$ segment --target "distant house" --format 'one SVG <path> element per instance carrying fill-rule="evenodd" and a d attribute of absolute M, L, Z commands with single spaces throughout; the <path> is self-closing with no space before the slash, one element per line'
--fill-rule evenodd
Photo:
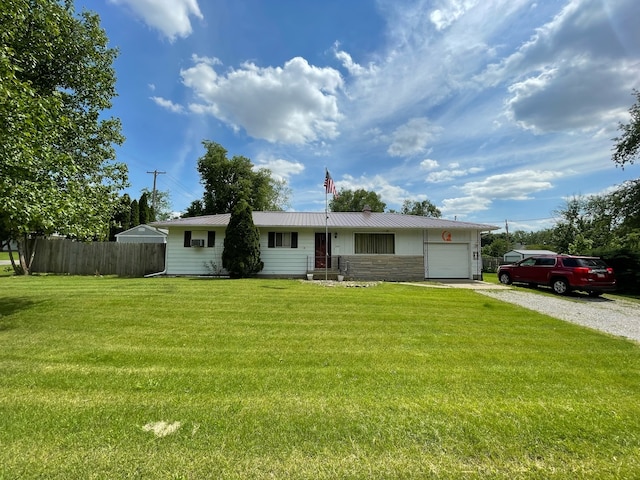
<path fill-rule="evenodd" d="M 556 255 L 556 252 L 551 251 L 547 250 L 532 250 L 520 249 L 516 249 L 508 252 L 504 254 L 503 258 L 504 262 L 510 263 L 514 263 L 524 259 L 531 256 L 540 255 Z"/>
<path fill-rule="evenodd" d="M 167 231 L 153 227 L 153 226 L 142 224 L 115 235 L 117 243 L 166 243 L 167 239 Z"/>
<path fill-rule="evenodd" d="M 481 279 L 482 265 L 480 250 L 480 234 L 500 227 L 427 217 L 387 213 L 355 212 L 265 212 L 255 211 L 252 218 L 260 233 L 260 251 L 264 267 L 258 276 L 269 277 L 301 277 L 314 272 L 321 278 L 323 272 L 339 273 L 353 279 L 398 281 L 432 279 Z M 213 269 L 222 273 L 222 256 L 226 226 L 231 218 L 228 213 L 155 222 L 153 226 L 168 230 L 165 274 L 171 275 L 208 275 Z"/>
<path fill-rule="evenodd" d="M 17 243 L 13 240 L 8 241 L 6 240 L 0 240 L 0 251 L 8 251 L 10 246 L 12 251 L 17 252 L 17 247 L 18 249 Z"/>

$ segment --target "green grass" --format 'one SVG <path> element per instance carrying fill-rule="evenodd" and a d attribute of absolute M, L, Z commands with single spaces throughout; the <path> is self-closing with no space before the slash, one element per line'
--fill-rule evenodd
<path fill-rule="evenodd" d="M 496 273 L 491 273 L 483 272 L 482 277 L 483 281 L 491 283 L 500 284 Z"/>
<path fill-rule="evenodd" d="M 311 282 L 279 280 L 126 279 L 91 277 L 0 277 L 0 478 L 528 478 L 638 478 L 640 474 L 640 349 L 638 344 L 556 320 L 461 289 L 437 289 L 390 284 L 366 288 L 323 287 Z M 160 438 L 144 426 L 161 421 L 180 424 L 176 431 Z"/>

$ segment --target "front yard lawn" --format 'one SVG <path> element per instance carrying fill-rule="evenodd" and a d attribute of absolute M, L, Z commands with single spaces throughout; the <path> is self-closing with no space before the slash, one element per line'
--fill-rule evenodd
<path fill-rule="evenodd" d="M 129 279 L 90 277 L 38 276 L 0 278 L 0 478 L 514 478 L 639 478 L 640 469 L 640 348 L 637 344 L 554 319 L 462 289 L 440 289 L 394 284 L 347 288 L 297 280 L 208 280 L 175 278 Z"/>

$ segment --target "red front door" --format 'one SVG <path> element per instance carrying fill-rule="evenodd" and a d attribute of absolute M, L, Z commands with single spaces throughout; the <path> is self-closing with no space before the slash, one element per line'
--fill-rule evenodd
<path fill-rule="evenodd" d="M 315 268 L 324 268 L 331 265 L 330 256 L 330 237 L 327 243 L 327 237 L 325 233 L 315 233 Z"/>

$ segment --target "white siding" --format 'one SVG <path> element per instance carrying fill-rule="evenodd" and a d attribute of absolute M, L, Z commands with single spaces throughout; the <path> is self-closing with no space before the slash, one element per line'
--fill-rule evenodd
<path fill-rule="evenodd" d="M 475 232 L 464 230 L 449 230 L 444 229 L 440 230 L 428 230 L 428 243 L 435 243 L 452 244 L 456 243 L 470 243 L 473 238 L 475 241 Z"/>
<path fill-rule="evenodd" d="M 425 264 L 425 278 L 473 278 L 480 274 L 480 254 L 474 256 L 474 252 L 478 252 L 479 232 L 467 230 L 405 230 L 396 232 L 370 230 L 369 233 L 395 233 L 395 256 L 427 256 Z M 277 276 L 304 275 L 315 252 L 315 233 L 324 233 L 325 229 L 288 227 L 284 228 L 262 227 L 260 233 L 261 259 L 264 263 L 264 268 L 261 274 Z M 207 240 L 207 227 L 189 228 L 172 227 L 167 238 L 167 275 L 205 275 L 213 273 L 206 265 L 212 263 L 221 271 L 225 231 L 225 227 L 211 227 L 210 230 L 215 231 L 215 248 L 184 247 L 184 230 L 192 230 L 192 240 L 200 239 Z M 333 229 L 329 227 L 332 256 L 354 255 L 354 241 L 355 233 L 368 233 L 359 229 Z M 268 248 L 268 234 L 270 232 L 298 232 L 298 248 Z"/>
<path fill-rule="evenodd" d="M 307 270 L 307 258 L 314 255 L 315 247 L 315 231 L 310 230 L 272 229 L 266 228 L 261 232 L 260 238 L 261 258 L 265 266 L 259 274 L 270 275 L 304 275 Z M 184 247 L 184 233 L 187 228 L 180 229 L 172 228 L 169 234 L 167 244 L 167 275 L 204 275 L 211 274 L 211 270 L 205 265 L 212 262 L 220 269 L 222 269 L 222 254 L 224 247 L 224 241 L 225 229 L 212 229 L 216 232 L 215 247 Z M 298 248 L 268 248 L 268 231 L 289 232 L 298 231 Z M 192 230 L 192 240 L 203 239 L 206 246 L 207 230 Z"/>
<path fill-rule="evenodd" d="M 210 229 L 215 232 L 215 247 L 206 247 L 207 237 L 207 230 L 192 230 L 192 240 L 203 239 L 205 242 L 205 247 L 184 247 L 184 233 L 187 228 L 172 228 L 167 238 L 167 254 L 166 269 L 168 275 L 208 275 L 212 273 L 211 269 L 206 266 L 214 263 L 218 269 L 222 269 L 222 255 L 225 229 Z"/>
<path fill-rule="evenodd" d="M 403 231 L 396 234 L 396 255 L 423 255 L 423 250 L 422 246 L 424 239 L 424 234 L 422 230 L 415 231 Z"/>
<path fill-rule="evenodd" d="M 264 264 L 264 268 L 259 274 L 264 275 L 283 276 L 290 275 L 304 275 L 307 271 L 307 267 L 308 257 L 313 256 L 315 252 L 315 231 L 310 229 L 280 228 L 270 228 L 266 227 L 261 232 L 260 238 L 261 258 Z M 298 248 L 284 247 L 268 248 L 268 232 L 298 232 Z"/>

